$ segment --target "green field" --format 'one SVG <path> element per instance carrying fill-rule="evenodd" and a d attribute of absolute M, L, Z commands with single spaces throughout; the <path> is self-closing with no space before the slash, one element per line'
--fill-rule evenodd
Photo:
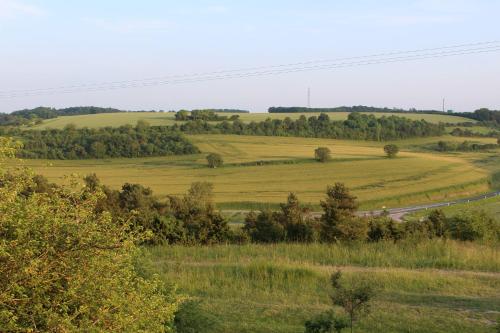
<path fill-rule="evenodd" d="M 116 189 L 126 182 L 137 183 L 150 187 L 160 196 L 184 193 L 193 181 L 209 181 L 215 185 L 215 200 L 222 209 L 239 209 L 258 208 L 283 202 L 290 191 L 296 192 L 304 203 L 317 205 L 323 197 L 327 185 L 343 181 L 359 198 L 364 209 L 405 206 L 411 204 L 429 202 L 486 192 L 489 188 L 488 180 L 490 176 L 489 169 L 475 163 L 478 154 L 452 154 L 446 155 L 412 150 L 430 142 L 436 142 L 440 138 L 429 138 L 398 141 L 403 150 L 397 159 L 386 159 L 382 149 L 384 143 L 325 139 L 220 135 L 196 135 L 189 138 L 204 152 L 198 155 L 124 159 L 60 161 L 26 160 L 25 164 L 48 177 L 51 181 L 63 182 L 65 175 L 76 173 L 82 175 L 95 172 L 104 183 Z M 319 163 L 312 160 L 314 149 L 319 146 L 329 147 L 333 153 L 333 161 L 326 163 Z M 206 167 L 205 155 L 210 152 L 219 152 L 223 157 L 226 165 L 221 168 L 211 169 Z M 483 142 L 493 142 L 494 139 L 477 139 Z M 446 140 L 460 140 L 461 138 L 447 137 Z"/>
<path fill-rule="evenodd" d="M 457 333 L 494 332 L 494 325 L 500 313 L 500 264 L 497 247 L 484 246 L 477 244 L 435 241 L 423 243 L 385 243 L 338 245 L 315 244 L 305 245 L 292 244 L 195 247 L 169 246 L 150 248 L 146 251 L 150 271 L 157 273 L 167 282 L 177 284 L 181 293 L 201 301 L 202 309 L 214 317 L 214 324 L 204 332 L 233 333 L 304 332 L 304 321 L 329 308 L 329 276 L 335 269 L 341 269 L 347 278 L 368 280 L 377 291 L 371 314 L 355 327 L 355 332 L 413 332 L 417 333 L 442 332 Z"/>
<path fill-rule="evenodd" d="M 147 121 L 152 125 L 171 125 L 175 123 L 174 117 L 174 113 L 164 112 L 166 113 L 152 112 L 128 112 L 126 113 L 115 113 L 88 115 L 70 116 L 66 116 L 45 120 L 42 124 L 32 127 L 36 129 L 51 128 L 62 128 L 69 124 L 73 124 L 79 127 L 94 127 L 119 126 L 128 124 L 135 125 L 139 119 Z M 455 123 L 462 122 L 471 122 L 472 120 L 460 117 L 444 115 L 424 114 L 411 114 L 372 113 L 378 117 L 394 115 L 416 120 L 424 119 L 430 122 L 436 123 L 443 122 Z M 268 118 L 281 119 L 288 117 L 296 119 L 303 115 L 307 117 L 320 115 L 317 113 L 276 113 L 272 114 L 266 113 L 251 113 L 247 114 L 238 114 L 243 122 L 262 121 Z M 328 113 L 329 117 L 333 120 L 346 120 L 349 113 L 345 112 L 339 112 L 337 113 Z M 222 113 L 220 114 L 230 116 L 230 113 Z"/>

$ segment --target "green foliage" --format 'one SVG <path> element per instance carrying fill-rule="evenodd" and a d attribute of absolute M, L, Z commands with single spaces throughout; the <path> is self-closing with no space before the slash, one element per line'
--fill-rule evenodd
<path fill-rule="evenodd" d="M 178 155 L 198 153 L 200 151 L 177 131 L 173 131 L 167 127 L 150 127 L 145 121 L 139 121 L 136 127 L 124 126 L 116 128 L 109 127 L 97 129 L 90 129 L 86 128 L 76 129 L 74 125 L 68 125 L 62 130 L 53 129 L 38 131 L 17 131 L 16 133 L 24 143 L 24 149 L 19 152 L 20 157 L 29 158 L 58 159 L 78 159 L 101 158 L 134 157 Z"/>
<path fill-rule="evenodd" d="M 285 237 L 285 230 L 283 225 L 279 222 L 278 213 L 273 212 L 269 211 L 263 211 L 258 214 L 251 212 L 246 216 L 244 228 L 245 232 L 249 234 L 250 238 L 255 242 L 268 243 L 274 243 L 284 241 Z"/>
<path fill-rule="evenodd" d="M 350 285 L 346 284 L 341 281 L 342 274 L 340 270 L 331 275 L 331 283 L 333 290 L 331 297 L 333 305 L 341 307 L 349 317 L 351 332 L 353 331 L 354 322 L 360 319 L 361 316 L 369 312 L 370 308 L 370 303 L 375 294 L 374 290 L 366 281 L 358 279 L 351 281 Z"/>
<path fill-rule="evenodd" d="M 309 210 L 301 206 L 297 197 L 294 193 L 290 193 L 286 203 L 280 205 L 281 211 L 275 212 L 267 211 L 263 211 L 258 214 L 252 212 L 247 215 L 245 219 L 244 231 L 248 234 L 253 241 L 267 243 L 284 241 L 295 242 L 311 242 L 317 240 L 317 225 L 315 221 L 308 217 Z"/>
<path fill-rule="evenodd" d="M 464 141 L 460 143 L 445 141 L 440 140 L 432 149 L 443 152 L 452 151 L 481 151 L 493 149 L 499 148 L 497 144 L 486 144 L 472 143 L 468 141 Z"/>
<path fill-rule="evenodd" d="M 378 113 L 376 112 L 387 113 L 389 112 L 394 113 L 408 113 L 431 114 L 442 114 L 443 112 L 435 110 L 418 110 L 412 109 L 408 110 L 393 108 L 387 108 L 373 107 L 360 105 L 358 106 L 352 106 L 350 107 L 344 106 L 328 108 L 319 108 L 297 107 L 270 107 L 268 110 L 269 113 L 318 113 L 322 112 L 326 113 L 333 112 L 365 112 Z"/>
<path fill-rule="evenodd" d="M 204 244 L 222 242 L 231 239 L 233 235 L 227 226 L 227 222 L 215 208 L 213 201 L 213 185 L 209 183 L 193 183 L 187 194 L 183 197 L 169 196 L 167 201 L 162 201 L 155 197 L 152 190 L 139 184 L 124 184 L 120 191 L 111 189 L 101 184 L 96 175 L 92 174 L 84 178 L 87 187 L 91 189 L 99 188 L 104 194 L 97 204 L 96 209 L 101 212 L 110 212 L 113 219 L 118 223 L 127 220 L 135 231 L 151 233 L 151 237 L 144 241 L 150 244 L 176 243 L 193 244 Z"/>
<path fill-rule="evenodd" d="M 155 278 L 147 280 L 139 276 L 133 266 L 139 252 L 136 243 L 143 239 L 143 235 L 130 232 L 127 225 L 114 223 L 109 213 L 98 212 L 97 205 L 103 194 L 87 187 L 80 189 L 76 187 L 56 187 L 51 189 L 50 193 L 33 191 L 37 186 L 33 180 L 33 176 L 27 169 L 3 173 L 0 177 L 0 284 L 0 332 L 169 332 L 177 304 L 174 289 L 161 283 Z"/>
<path fill-rule="evenodd" d="M 187 194 L 180 198 L 173 196 L 169 196 L 169 201 L 171 213 L 174 218 L 182 222 L 186 237 L 184 242 L 191 244 L 211 244 L 225 241 L 229 239 L 231 233 L 226 221 L 222 215 L 216 209 L 213 200 L 213 184 L 205 182 L 198 182 L 193 183 Z"/>
<path fill-rule="evenodd" d="M 404 227 L 402 224 L 395 221 L 391 218 L 386 216 L 382 216 L 378 217 L 373 217 L 369 219 L 368 228 L 369 226 L 368 235 L 368 239 L 371 241 L 396 240 L 399 240 L 404 237 Z"/>
<path fill-rule="evenodd" d="M 182 110 L 178 111 L 175 116 L 175 120 L 184 121 L 197 121 L 195 120 L 204 121 L 221 121 L 228 120 L 228 116 L 222 116 L 218 115 L 216 110 L 206 109 L 208 110 L 194 110 L 190 111 Z M 237 114 L 236 117 L 232 116 L 231 120 L 239 119 L 238 118 Z"/>
<path fill-rule="evenodd" d="M 339 315 L 332 311 L 327 311 L 317 316 L 312 319 L 305 322 L 305 333 L 339 333 L 345 328 L 349 327 L 349 323 L 347 318 Z"/>
<path fill-rule="evenodd" d="M 387 157 L 392 158 L 396 157 L 396 156 L 399 152 L 399 148 L 398 146 L 393 144 L 389 144 L 384 146 L 384 152 L 386 153 Z"/>
<path fill-rule="evenodd" d="M 479 211 L 480 212 L 474 212 L 462 213 L 448 219 L 447 222 L 447 228 L 451 238 L 464 241 L 484 240 L 485 241 L 496 242 L 500 241 L 500 221 L 494 219 L 487 215 L 483 212 Z"/>
<path fill-rule="evenodd" d="M 217 317 L 203 310 L 201 306 L 200 301 L 189 299 L 180 304 L 179 308 L 175 314 L 174 325 L 173 324 L 175 333 L 197 333 L 211 331 L 217 331 L 217 326 L 219 325 Z"/>
<path fill-rule="evenodd" d="M 329 148 L 325 147 L 320 147 L 316 149 L 315 150 L 315 159 L 320 162 L 326 162 L 330 160 L 331 160 L 331 151 Z"/>
<path fill-rule="evenodd" d="M 427 222 L 428 228 L 431 238 L 435 236 L 436 237 L 442 237 L 446 236 L 447 230 L 447 220 L 446 216 L 442 210 L 436 209 L 430 213 L 428 217 L 425 221 Z"/>
<path fill-rule="evenodd" d="M 342 275 L 342 271 L 337 271 L 331 275 L 330 280 L 333 291 L 330 296 L 333 306 L 341 308 L 345 315 L 340 315 L 333 310 L 323 313 L 311 320 L 306 321 L 305 326 L 306 328 L 305 333 L 318 333 L 341 332 L 343 328 L 350 327 L 353 332 L 354 323 L 359 320 L 361 316 L 369 312 L 370 308 L 370 303 L 375 294 L 373 289 L 365 279 L 351 279 L 350 283 L 341 280 Z"/>
<path fill-rule="evenodd" d="M 472 113 L 468 113 L 466 112 L 460 113 L 461 116 L 469 118 L 480 121 L 487 124 L 491 124 L 495 126 L 496 126 L 500 125 L 500 111 L 498 110 L 490 110 L 486 108 L 482 108 L 477 110 Z"/>
<path fill-rule="evenodd" d="M 215 168 L 220 167 L 224 164 L 223 159 L 221 155 L 216 153 L 211 153 L 206 156 L 207 161 L 208 165 L 210 168 Z"/>
<path fill-rule="evenodd" d="M 302 115 L 299 119 L 293 120 L 288 117 L 282 120 L 269 118 L 265 121 L 245 123 L 239 120 L 231 122 L 223 121 L 212 125 L 206 121 L 198 119 L 174 126 L 184 132 L 194 134 L 226 134 L 272 136 L 286 136 L 327 138 L 382 141 L 402 139 L 415 137 L 438 136 L 443 134 L 445 129 L 443 124 L 435 125 L 422 120 L 412 120 L 401 117 L 393 116 L 377 118 L 373 114 L 369 115 L 353 112 L 348 115 L 348 119 L 344 121 L 331 121 L 327 114 L 307 118 Z"/>
<path fill-rule="evenodd" d="M 58 109 L 46 107 L 39 107 L 32 109 L 28 109 L 16 111 L 9 114 L 0 114 L 0 126 L 11 126 L 28 125 L 40 123 L 44 119 L 50 119 L 62 116 L 68 116 L 92 114 L 125 112 L 120 110 L 111 108 L 103 108 L 88 106 L 90 107 L 73 107 L 62 109 Z"/>
<path fill-rule="evenodd" d="M 325 200 L 320 203 L 324 212 L 320 219 L 321 235 L 321 240 L 328 242 L 334 242 L 340 240 L 362 240 L 366 239 L 368 228 L 366 220 L 355 216 L 355 212 L 358 206 L 355 196 L 351 195 L 349 190 L 343 183 L 337 183 L 333 186 L 327 186 L 327 196 Z"/>

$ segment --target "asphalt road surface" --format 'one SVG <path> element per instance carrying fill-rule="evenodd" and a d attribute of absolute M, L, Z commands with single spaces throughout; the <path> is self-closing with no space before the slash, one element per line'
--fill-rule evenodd
<path fill-rule="evenodd" d="M 474 202 L 494 197 L 500 195 L 500 191 L 495 191 L 497 192 L 492 192 L 478 196 L 468 198 L 445 202 L 436 203 L 423 205 L 411 206 L 399 208 L 386 209 L 385 211 L 394 219 L 400 221 L 404 215 L 414 212 L 419 211 L 433 209 L 437 208 L 450 206 L 463 203 Z M 374 211 L 368 211 L 358 212 L 359 215 L 378 215 L 382 214 L 385 210 L 376 210 Z"/>
<path fill-rule="evenodd" d="M 360 216 L 376 216 L 382 214 L 383 212 L 387 212 L 389 216 L 398 221 L 401 221 L 403 216 L 409 213 L 425 210 L 433 209 L 441 207 L 445 207 L 463 203 L 474 202 L 494 197 L 500 195 L 500 191 L 497 191 L 473 197 L 444 202 L 421 205 L 410 206 L 406 207 L 396 208 L 390 208 L 383 210 L 361 211 L 357 213 Z M 248 213 L 250 210 L 225 210 L 222 212 L 231 213 Z M 312 212 L 311 214 L 313 217 L 317 217 L 321 216 L 322 212 Z"/>

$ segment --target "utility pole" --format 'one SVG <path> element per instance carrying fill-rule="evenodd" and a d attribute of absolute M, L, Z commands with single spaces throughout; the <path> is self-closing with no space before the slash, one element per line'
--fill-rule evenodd
<path fill-rule="evenodd" d="M 442 103 L 442 111 L 445 112 L 445 98 L 443 98 Z"/>
<path fill-rule="evenodd" d="M 311 92 L 310 87 L 308 87 L 307 94 L 307 104 L 308 108 L 311 108 Z"/>

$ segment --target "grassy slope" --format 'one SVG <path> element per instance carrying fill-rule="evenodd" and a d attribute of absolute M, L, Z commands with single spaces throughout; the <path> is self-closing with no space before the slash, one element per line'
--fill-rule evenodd
<path fill-rule="evenodd" d="M 165 281 L 175 281 L 183 293 L 201 300 L 205 310 L 218 317 L 218 325 L 209 332 L 303 332 L 303 321 L 328 308 L 328 276 L 337 268 L 341 268 L 347 278 L 367 279 L 378 291 L 372 314 L 358 325 L 355 332 L 493 332 L 492 326 L 500 310 L 500 265 L 497 248 L 470 244 L 431 242 L 424 244 L 394 244 L 390 243 L 347 245 L 302 245 L 292 244 L 195 247 L 167 246 L 147 249 L 152 271 L 158 272 Z"/>
<path fill-rule="evenodd" d="M 68 124 L 74 124 L 80 127 L 93 127 L 116 126 L 130 124 L 135 125 L 138 120 L 146 120 L 152 125 L 171 125 L 175 123 L 174 117 L 174 113 L 136 112 L 129 112 L 127 113 L 119 113 L 75 116 L 67 116 L 46 120 L 40 125 L 33 127 L 37 129 L 50 128 L 62 128 Z M 444 122 L 454 123 L 461 122 L 472 121 L 472 120 L 460 117 L 444 115 L 420 114 L 393 114 L 416 120 L 424 119 L 433 123 Z M 302 114 L 298 113 L 284 114 L 253 113 L 249 114 L 238 114 L 243 122 L 258 121 L 262 121 L 268 118 L 283 119 L 287 117 L 294 119 L 299 118 Z M 342 120 L 347 119 L 348 113 L 343 112 L 341 113 L 329 113 L 331 120 Z M 393 115 L 389 113 L 373 113 L 378 117 Z M 316 113 L 307 113 L 306 116 L 320 115 Z M 222 114 L 229 116 L 232 114 Z"/>
<path fill-rule="evenodd" d="M 317 204 L 322 197 L 327 184 L 332 184 L 338 181 L 345 182 L 361 200 L 364 208 L 391 207 L 443 199 L 449 197 L 488 191 L 488 171 L 462 158 L 460 154 L 444 155 L 419 152 L 402 152 L 398 158 L 391 160 L 383 156 L 382 143 L 325 139 L 212 135 L 191 136 L 192 141 L 204 152 L 198 155 L 132 159 L 65 161 L 28 160 L 24 162 L 54 181 L 62 181 L 65 174 L 76 173 L 83 175 L 94 172 L 101 178 L 104 183 L 116 188 L 126 182 L 140 183 L 150 187 L 159 195 L 183 193 L 193 181 L 209 181 L 215 184 L 216 201 L 224 208 L 252 208 L 254 204 L 283 202 L 290 191 L 295 191 L 304 202 Z M 328 163 L 317 163 L 312 160 L 313 150 L 319 146 L 327 146 L 333 150 L 334 160 Z M 207 169 L 204 157 L 207 152 L 220 152 L 226 163 L 224 167 L 216 169 Z M 401 141 L 397 143 L 404 149 L 438 140 L 430 138 Z M 240 165 L 261 160 L 271 161 L 271 165 Z M 492 139 L 481 139 L 488 143 Z M 450 140 L 459 140 L 450 136 Z"/>

